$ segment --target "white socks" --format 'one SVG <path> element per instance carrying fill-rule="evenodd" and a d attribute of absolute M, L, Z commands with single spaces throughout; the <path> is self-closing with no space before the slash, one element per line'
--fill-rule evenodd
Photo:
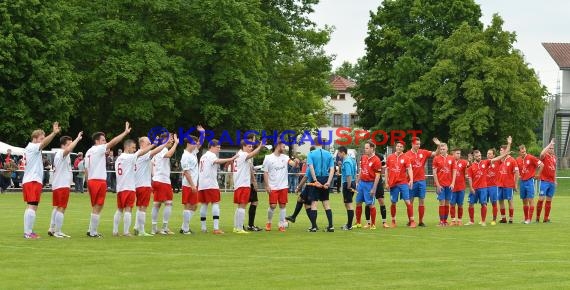
<path fill-rule="evenodd" d="M 129 230 L 131 225 L 132 215 L 131 217 L 131 212 L 124 212 L 123 220 L 124 224 L 124 233 L 125 235 L 129 234 Z"/>
<path fill-rule="evenodd" d="M 64 215 L 62 212 L 56 211 L 55 216 L 55 232 L 57 233 L 61 233 L 61 229 L 63 224 L 64 219 Z"/>
<path fill-rule="evenodd" d="M 24 213 L 24 233 L 27 234 L 31 234 L 33 231 L 33 227 L 35 223 L 36 214 L 35 210 L 28 208 L 27 208 Z"/>
<path fill-rule="evenodd" d="M 119 224 L 122 212 L 117 209 L 114 215 L 114 217 L 113 222 L 114 220 L 113 227 L 113 234 L 118 234 L 119 228 Z"/>
<path fill-rule="evenodd" d="M 55 217 L 57 210 L 55 206 L 52 210 L 50 224 L 50 230 L 55 231 L 55 226 L 56 228 L 55 221 Z"/>
<path fill-rule="evenodd" d="M 205 231 L 207 229 L 206 224 L 207 205 L 208 204 L 201 204 L 200 211 L 201 223 L 201 227 L 202 231 Z"/>
<path fill-rule="evenodd" d="M 271 223 L 272 223 L 272 220 L 274 212 L 274 208 L 269 207 L 267 213 L 268 221 L 266 222 Z"/>
<path fill-rule="evenodd" d="M 281 226 L 284 224 L 286 215 L 286 208 L 280 208 L 280 217 L 279 221 Z"/>
<path fill-rule="evenodd" d="M 100 217 L 100 215 L 98 214 L 93 214 L 93 213 L 91 214 L 89 230 L 91 235 L 93 236 L 98 234 L 98 231 L 97 231 L 99 223 Z"/>
<path fill-rule="evenodd" d="M 213 224 L 214 231 L 219 229 L 219 218 L 220 210 L 219 205 L 218 203 L 214 203 L 212 206 Z"/>
<path fill-rule="evenodd" d="M 146 212 L 141 211 L 137 211 L 137 223 L 139 232 L 145 232 L 146 213 Z"/>
<path fill-rule="evenodd" d="M 244 221 L 245 217 L 245 209 L 241 208 L 237 208 L 236 213 L 236 229 L 241 230 L 243 230 Z"/>
<path fill-rule="evenodd" d="M 172 203 L 171 201 L 167 201 L 164 208 L 163 217 L 163 229 L 168 229 L 168 225 L 169 219 L 172 213 Z"/>
<path fill-rule="evenodd" d="M 194 211 L 190 210 L 184 210 L 183 213 L 183 219 L 182 230 L 185 231 L 189 231 L 189 224 L 192 217 L 194 213 Z"/>

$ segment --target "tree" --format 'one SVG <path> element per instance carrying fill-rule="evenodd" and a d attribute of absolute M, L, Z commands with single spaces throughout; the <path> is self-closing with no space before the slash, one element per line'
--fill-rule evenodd
<path fill-rule="evenodd" d="M 0 75 L 0 105 L 3 113 L 0 125 L 0 134 L 6 142 L 22 145 L 29 140 L 31 131 L 38 128 L 48 129 L 53 121 L 59 121 L 62 127 L 68 127 L 70 116 L 74 114 L 81 99 L 78 83 L 78 79 L 66 55 L 70 44 L 69 38 L 62 26 L 62 16 L 57 9 L 58 2 L 46 1 L 18 0 L 19 1 L 0 1 L 0 67 L 3 71 Z"/>
<path fill-rule="evenodd" d="M 546 91 L 540 84 L 533 70 L 528 67 L 520 53 L 512 47 L 516 39 L 514 33 L 502 31 L 502 21 L 496 14 L 490 27 L 484 29 L 479 20 L 481 14 L 479 6 L 472 1 L 447 0 L 443 1 L 418 1 L 398 0 L 384 2 L 376 14 L 372 16 L 367 44 L 366 63 L 362 77 L 357 88 L 360 119 L 363 126 L 388 130 L 397 129 L 421 129 L 424 141 L 436 136 L 443 140 L 450 140 L 453 145 L 468 149 L 471 145 L 483 149 L 502 144 L 507 135 L 513 135 L 515 142 L 534 143 L 535 137 L 532 131 L 537 125 L 544 105 L 542 98 Z"/>
<path fill-rule="evenodd" d="M 343 77 L 354 81 L 358 81 L 359 80 L 361 76 L 362 68 L 364 65 L 364 58 L 359 58 L 355 64 L 353 64 L 347 61 L 345 61 L 334 71 L 334 75 L 338 75 Z"/>
<path fill-rule="evenodd" d="M 376 13 L 371 15 L 368 35 L 366 39 L 366 53 L 363 63 L 362 76 L 358 81 L 355 92 L 360 125 L 367 129 L 398 130 L 414 129 L 423 131 L 422 139 L 427 140 L 433 136 L 439 136 L 445 139 L 449 136 L 447 128 L 434 125 L 432 110 L 435 97 L 429 92 L 419 96 L 412 89 L 412 84 L 418 81 L 421 76 L 431 69 L 437 60 L 434 55 L 439 43 L 450 36 L 456 28 L 464 22 L 473 27 L 483 27 L 479 20 L 481 14 L 480 7 L 471 0 L 429 0 L 425 1 L 405 0 L 395 0 L 393 1 L 383 1 Z"/>

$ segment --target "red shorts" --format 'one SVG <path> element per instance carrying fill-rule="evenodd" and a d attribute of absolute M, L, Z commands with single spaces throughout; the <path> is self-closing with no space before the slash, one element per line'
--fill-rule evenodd
<path fill-rule="evenodd" d="M 198 195 L 200 203 L 216 203 L 220 201 L 220 190 L 218 189 L 207 189 L 203 190 L 200 190 Z"/>
<path fill-rule="evenodd" d="M 150 198 L 152 192 L 152 188 L 150 187 L 137 187 L 136 190 L 136 206 L 148 207 L 149 206 Z"/>
<path fill-rule="evenodd" d="M 269 194 L 269 203 L 272 204 L 278 204 L 276 203 L 283 204 L 287 204 L 288 200 L 288 190 L 286 187 L 285 189 L 277 190 L 272 190 Z"/>
<path fill-rule="evenodd" d="M 52 203 L 54 207 L 56 207 L 67 208 L 70 192 L 70 188 L 57 188 L 59 189 L 54 189 L 52 195 Z"/>
<path fill-rule="evenodd" d="M 97 179 L 93 179 L 87 181 L 88 190 L 91 198 L 91 205 L 93 206 L 98 205 L 103 206 L 105 201 L 107 186 L 106 180 Z"/>
<path fill-rule="evenodd" d="M 135 191 L 127 190 L 123 191 L 120 191 L 117 195 L 117 208 L 122 209 L 127 207 L 132 208 L 134 204 L 136 195 Z"/>
<path fill-rule="evenodd" d="M 240 187 L 234 191 L 234 203 L 237 204 L 247 204 L 249 201 L 251 189 L 250 187 Z"/>
<path fill-rule="evenodd" d="M 172 201 L 173 197 L 173 192 L 172 187 L 170 184 L 154 181 L 152 182 L 152 186 L 154 197 L 154 202 L 159 202 Z"/>
<path fill-rule="evenodd" d="M 196 191 L 192 191 L 191 187 L 182 186 L 182 204 L 187 204 L 194 205 L 198 204 L 198 192 Z"/>
<path fill-rule="evenodd" d="M 38 182 L 34 181 L 30 181 L 32 182 L 27 182 L 23 184 L 23 197 L 25 202 L 40 202 L 42 190 L 42 184 Z"/>

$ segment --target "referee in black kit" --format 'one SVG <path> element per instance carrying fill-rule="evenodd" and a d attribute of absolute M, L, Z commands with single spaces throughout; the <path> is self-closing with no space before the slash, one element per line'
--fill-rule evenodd
<path fill-rule="evenodd" d="M 309 181 L 315 184 L 311 186 L 308 193 L 309 194 L 308 199 L 311 203 L 310 217 L 311 227 L 308 231 L 311 232 L 316 232 L 318 229 L 316 221 L 317 219 L 317 204 L 319 200 L 322 201 L 325 210 L 329 225 L 326 229 L 327 232 L 334 232 L 332 213 L 329 202 L 329 187 L 330 187 L 334 172 L 334 160 L 332 154 L 328 151 L 322 149 L 322 145 L 318 137 L 314 139 L 315 150 L 310 152 L 307 158 L 307 162 L 309 173 Z"/>

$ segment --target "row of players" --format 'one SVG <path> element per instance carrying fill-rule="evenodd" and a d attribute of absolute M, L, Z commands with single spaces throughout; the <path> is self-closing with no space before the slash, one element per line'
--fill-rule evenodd
<path fill-rule="evenodd" d="M 440 204 L 440 225 L 446 226 L 451 204 L 452 224 L 461 224 L 466 175 L 470 182 L 469 209 L 471 225 L 473 221 L 473 203 L 481 203 L 481 223 L 485 226 L 486 204 L 489 198 L 493 205 L 493 225 L 496 220 L 497 211 L 496 202 L 501 201 L 502 222 L 506 222 L 504 200 L 509 202 L 509 222 L 513 219 L 512 192 L 516 187 L 519 167 L 521 167 L 521 196 L 524 204 L 525 222 L 530 223 L 534 206 L 534 173 L 541 176 L 541 199 L 538 203 L 537 218 L 540 214 L 544 197 L 546 195 L 545 218 L 547 222 L 554 189 L 555 160 L 552 142 L 540 155 L 544 163 L 525 152 L 523 145 L 518 162 L 509 156 L 511 141 L 509 137 L 508 144 L 502 147 L 500 156 L 494 157 L 491 149 L 487 160 L 482 161 L 480 152 L 474 151 L 475 161 L 470 164 L 460 158 L 460 150 L 454 150 L 454 156 L 447 155 L 447 145 L 434 139 L 438 147 L 437 153 L 421 149 L 419 139 L 414 139 L 411 150 L 404 154 L 402 142 L 396 145 L 396 152 L 386 159 L 385 184 L 391 195 L 392 228 L 396 226 L 396 204 L 399 198 L 405 201 L 409 219 L 408 226 L 415 227 L 412 203 L 415 197 L 419 198 L 419 225 L 424 226 L 425 173 L 424 169 L 427 158 L 433 157 L 434 177 Z M 124 152 L 116 160 L 117 190 L 117 210 L 114 217 L 113 235 L 119 235 L 119 224 L 122 217 L 124 225 L 123 235 L 130 236 L 131 210 L 136 203 L 135 234 L 142 236 L 157 234 L 173 234 L 168 225 L 172 210 L 173 195 L 169 177 L 170 173 L 169 159 L 174 153 L 179 142 L 175 134 L 164 144 L 155 147 L 146 136 L 138 139 L 140 148 L 137 152 L 135 141 L 129 140 L 124 141 Z M 233 161 L 234 179 L 234 202 L 237 206 L 234 219 L 234 232 L 240 234 L 262 230 L 254 224 L 257 205 L 257 189 L 253 182 L 253 168 L 251 160 L 262 148 L 261 141 L 255 150 L 252 145 L 243 143 L 240 151 L 233 158 L 218 159 L 220 146 L 216 140 L 210 142 L 208 151 L 198 161 L 197 154 L 200 145 L 196 137 L 192 143 L 185 139 L 185 150 L 181 160 L 183 171 L 183 223 L 179 233 L 190 234 L 189 223 L 200 202 L 201 231 L 206 232 L 206 217 L 208 205 L 212 206 L 213 234 L 223 234 L 219 227 L 219 210 L 220 193 L 217 181 L 217 166 Z M 286 217 L 288 163 L 292 162 L 284 153 L 285 145 L 278 143 L 273 148 L 273 153 L 264 158 L 264 179 L 269 198 L 268 221 L 264 229 L 270 232 L 274 210 L 280 205 L 279 230 L 284 232 L 288 221 L 294 222 L 304 203 L 311 223 L 310 232 L 316 232 L 317 202 L 322 201 L 329 224 L 325 231 L 334 231 L 328 193 L 334 170 L 332 154 L 321 148 L 316 139 L 317 148 L 309 153 L 307 173 L 302 183 L 308 182 L 298 200 L 293 216 Z M 366 204 L 367 222 L 366 227 L 374 229 L 376 220 L 375 197 L 379 199 L 384 227 L 391 227 L 386 222 L 386 212 L 380 183 L 382 167 L 380 158 L 374 154 L 374 144 L 370 142 L 365 145 L 365 152 L 360 161 L 360 173 L 356 181 L 356 161 L 347 155 L 346 148 L 339 148 L 339 154 L 343 158 L 342 171 L 343 195 L 348 217 L 344 230 L 352 229 L 353 210 L 352 199 L 356 190 L 356 226 L 361 227 L 362 202 Z M 93 134 L 94 146 L 86 152 L 86 167 L 92 210 L 87 237 L 101 237 L 98 227 L 106 193 L 105 152 L 120 142 L 131 131 L 128 121 L 122 133 L 107 143 L 103 132 Z M 40 200 L 42 185 L 41 149 L 48 145 L 61 130 L 55 122 L 52 133 L 47 136 L 41 129 L 32 132 L 32 141 L 26 148 L 27 167 L 24 176 L 23 196 L 27 206 L 24 216 L 24 238 L 35 239 L 40 237 L 33 232 L 36 210 Z M 66 136 L 60 137 L 61 149 L 54 158 L 53 209 L 48 235 L 58 237 L 70 237 L 61 231 L 70 191 L 71 168 L 69 154 L 83 137 L 80 132 L 76 139 Z M 152 230 L 150 234 L 145 232 L 146 210 L 150 203 L 151 192 L 153 193 Z M 162 229 L 158 230 L 158 213 L 164 204 Z M 250 202 L 248 227 L 244 227 L 245 209 Z M 455 220 L 455 208 L 458 204 L 458 221 Z"/>

